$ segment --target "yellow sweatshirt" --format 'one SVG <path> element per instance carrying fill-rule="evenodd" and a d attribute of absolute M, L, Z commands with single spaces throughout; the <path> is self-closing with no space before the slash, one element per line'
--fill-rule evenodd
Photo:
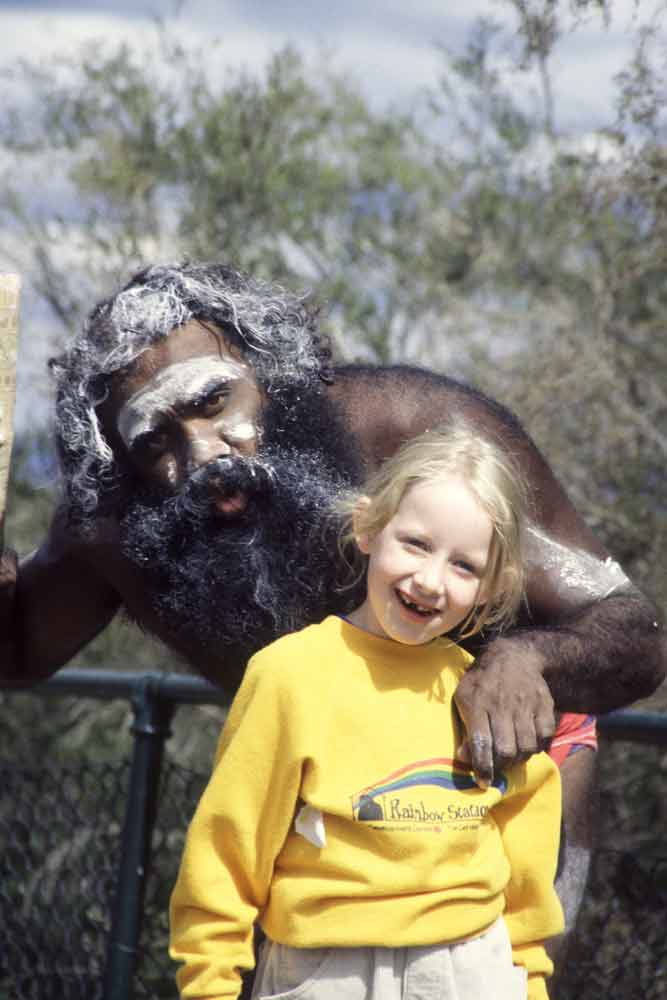
<path fill-rule="evenodd" d="M 213 773 L 192 820 L 171 905 L 171 954 L 184 964 L 177 975 L 182 998 L 237 998 L 240 989 L 239 970 L 253 967 L 252 927 L 257 917 L 269 938 L 294 947 L 377 946 L 423 946 L 475 936 L 504 912 L 516 963 L 527 967 L 530 1000 L 546 1000 L 545 977 L 552 967 L 541 942 L 562 930 L 562 912 L 554 887 L 560 825 L 560 782 L 558 770 L 545 754 L 537 755 L 481 791 L 454 755 L 461 735 L 451 696 L 472 657 L 446 639 L 410 649 L 330 616 L 322 624 L 282 638 L 253 657 L 223 729 Z"/>

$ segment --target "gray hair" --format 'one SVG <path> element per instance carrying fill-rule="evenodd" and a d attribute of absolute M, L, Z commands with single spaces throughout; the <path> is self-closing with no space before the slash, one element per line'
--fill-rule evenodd
<path fill-rule="evenodd" d="M 329 343 L 316 329 L 317 311 L 299 297 L 223 265 L 205 262 L 152 266 L 136 274 L 120 291 L 99 303 L 90 314 L 82 331 L 64 353 L 49 363 L 56 382 L 56 437 L 70 512 L 75 518 L 86 519 L 97 512 L 103 497 L 111 495 L 124 473 L 102 431 L 96 409 L 106 399 L 110 376 L 127 368 L 141 353 L 193 319 L 220 328 L 254 368 L 259 382 L 269 392 L 285 383 L 306 385 L 319 377 L 327 380 L 331 361 Z"/>

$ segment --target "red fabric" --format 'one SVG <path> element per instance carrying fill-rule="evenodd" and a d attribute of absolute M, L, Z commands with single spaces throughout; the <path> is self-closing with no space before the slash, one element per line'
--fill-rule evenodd
<path fill-rule="evenodd" d="M 596 718 L 592 715 L 568 713 L 563 713 L 560 717 L 556 731 L 548 753 L 560 768 L 565 759 L 571 754 L 585 746 L 597 750 L 597 741 Z"/>

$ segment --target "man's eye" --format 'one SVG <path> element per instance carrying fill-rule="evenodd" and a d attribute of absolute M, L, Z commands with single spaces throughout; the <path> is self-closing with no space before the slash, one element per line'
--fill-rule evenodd
<path fill-rule="evenodd" d="M 198 411 L 205 416 L 212 416 L 218 413 L 224 408 L 228 394 L 228 388 L 219 388 L 208 394 L 197 406 Z"/>
<path fill-rule="evenodd" d="M 162 431 L 155 431 L 145 434 L 135 443 L 132 449 L 133 453 L 140 459 L 149 460 L 154 460 L 160 457 L 167 449 L 168 441 L 166 432 Z"/>

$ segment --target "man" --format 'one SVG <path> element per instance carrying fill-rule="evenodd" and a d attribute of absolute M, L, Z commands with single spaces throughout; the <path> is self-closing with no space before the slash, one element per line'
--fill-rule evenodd
<path fill-rule="evenodd" d="M 515 454 L 529 484 L 533 514 L 528 553 L 527 607 L 520 629 L 485 641 L 456 698 L 468 735 L 466 750 L 480 779 L 490 781 L 495 767 L 547 745 L 554 731 L 553 706 L 564 712 L 605 712 L 652 692 L 665 676 L 666 645 L 653 608 L 594 539 L 518 422 L 497 404 L 447 377 L 405 367 L 334 366 L 313 315 L 301 300 L 218 265 L 191 265 L 149 268 L 93 311 L 83 333 L 52 367 L 57 381 L 56 430 L 66 492 L 45 543 L 18 568 L 10 552 L 3 557 L 0 593 L 4 643 L 0 682 L 7 687 L 23 687 L 49 676 L 103 629 L 120 609 L 183 656 L 200 673 L 233 692 L 250 653 L 277 635 L 355 604 L 357 596 L 334 559 L 336 527 L 326 517 L 332 496 L 395 450 L 403 440 L 461 411 Z M 592 753 L 568 755 L 562 769 L 570 847 L 588 849 L 589 827 L 582 812 L 592 768 Z M 561 737 L 566 753 L 572 741 L 589 742 L 589 737 Z"/>

